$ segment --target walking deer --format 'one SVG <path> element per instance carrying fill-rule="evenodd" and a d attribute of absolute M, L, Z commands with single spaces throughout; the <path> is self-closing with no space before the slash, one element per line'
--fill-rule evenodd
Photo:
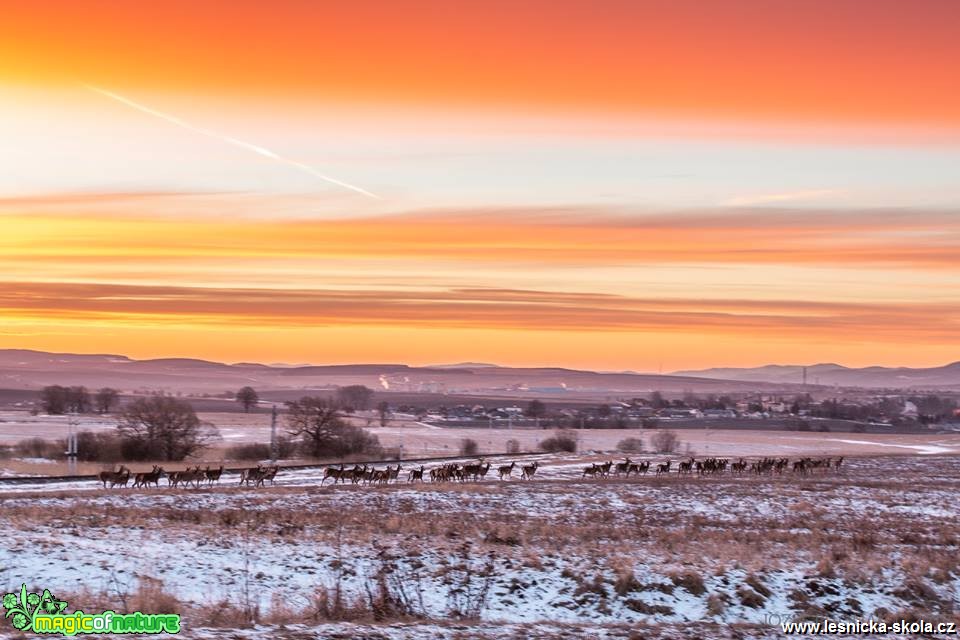
<path fill-rule="evenodd" d="M 212 486 L 213 483 L 219 483 L 221 477 L 224 470 L 224 466 L 222 463 L 218 469 L 211 469 L 208 465 L 206 468 L 204 474 L 207 484 Z"/>
<path fill-rule="evenodd" d="M 327 479 L 333 478 L 335 485 L 341 479 L 342 479 L 345 473 L 344 465 L 341 463 L 339 467 L 325 467 L 324 474 L 321 484 L 322 486 Z"/>
<path fill-rule="evenodd" d="M 117 471 L 101 471 L 98 475 L 99 481 L 103 484 L 103 488 L 107 489 L 107 483 L 111 482 L 111 487 L 115 486 L 114 481 L 122 477 L 125 472 L 129 474 L 129 470 L 123 465 L 121 465 Z"/>
<path fill-rule="evenodd" d="M 418 481 L 422 483 L 423 481 L 424 466 L 422 465 L 417 469 L 411 469 L 408 474 L 408 483 L 412 483 Z"/>
<path fill-rule="evenodd" d="M 536 460 L 532 465 L 526 465 L 522 467 L 521 480 L 531 480 L 534 476 L 538 468 L 539 464 Z"/>
<path fill-rule="evenodd" d="M 163 468 L 153 464 L 153 469 L 149 472 L 140 472 L 135 475 L 132 487 L 136 488 L 140 487 L 145 488 L 152 484 L 158 487 L 159 483 L 159 479 L 163 473 Z"/>
<path fill-rule="evenodd" d="M 502 480 L 505 478 L 510 478 L 515 467 L 516 463 L 514 460 L 511 464 L 498 467 L 499 479 Z"/>

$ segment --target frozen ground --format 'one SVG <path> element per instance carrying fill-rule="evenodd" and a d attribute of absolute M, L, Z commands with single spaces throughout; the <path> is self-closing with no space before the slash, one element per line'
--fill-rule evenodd
<path fill-rule="evenodd" d="M 579 637 L 577 625 L 594 624 L 610 637 L 631 637 L 642 625 L 663 624 L 685 635 L 702 625 L 748 625 L 739 637 L 768 637 L 771 622 L 802 615 L 841 619 L 914 615 L 953 620 L 960 605 L 960 573 L 957 562 L 960 539 L 960 457 L 930 455 L 869 457 L 847 460 L 842 471 L 803 477 L 735 477 L 579 480 L 586 458 L 542 456 L 535 481 L 372 487 L 319 487 L 317 470 L 284 473 L 273 488 L 247 489 L 232 485 L 198 490 L 102 491 L 92 484 L 0 486 L 0 527 L 9 534 L 0 554 L 0 587 L 41 584 L 72 602 L 122 596 L 134 600 L 145 588 L 171 595 L 196 638 L 339 637 L 316 632 L 329 616 L 330 597 L 338 590 L 354 610 L 366 611 L 385 589 L 413 626 L 351 628 L 372 638 L 466 637 L 521 637 L 526 625 L 550 621 L 553 637 Z M 308 627 L 261 627 L 230 636 L 210 626 L 216 611 L 248 611 L 253 608 L 261 624 L 302 623 Z M 458 630 L 451 620 L 456 612 L 478 615 L 481 627 Z"/>
<path fill-rule="evenodd" d="M 791 456 L 916 455 L 960 454 L 960 434 L 860 434 L 721 429 L 722 420 L 709 428 L 676 430 L 681 442 L 681 453 L 702 456 Z M 356 424 L 369 427 L 385 447 L 402 449 L 404 458 L 456 455 L 464 438 L 475 440 L 481 453 L 498 453 L 508 450 L 508 441 L 515 440 L 520 451 L 538 451 L 540 442 L 554 434 L 552 430 L 527 428 L 507 429 L 445 427 L 421 423 L 406 418 L 394 420 L 388 427 L 379 427 L 373 417 L 353 419 Z M 33 436 L 57 441 L 66 437 L 72 420 L 78 430 L 112 430 L 116 424 L 110 417 L 90 416 L 32 416 L 24 411 L 0 411 L 0 444 L 12 444 Z M 196 462 L 217 466 L 224 457 L 225 449 L 236 444 L 270 441 L 270 418 L 268 414 L 202 413 L 200 418 L 215 425 L 222 438 Z M 650 430 L 592 429 L 576 431 L 580 451 L 614 451 L 621 440 L 628 437 L 641 437 L 649 447 Z M 15 458 L 0 461 L 0 477 L 68 474 L 66 463 L 49 464 Z M 79 473 L 95 473 L 100 470 L 100 465 L 80 463 Z"/>

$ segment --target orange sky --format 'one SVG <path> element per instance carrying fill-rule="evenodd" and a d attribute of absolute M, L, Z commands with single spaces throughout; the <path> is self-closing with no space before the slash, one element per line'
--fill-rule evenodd
<path fill-rule="evenodd" d="M 330 2 L 227 0 L 172 0 L 161 3 L 93 0 L 81 3 L 42 1 L 4 3 L 0 34 L 0 78 L 28 84 L 57 84 L 76 79 L 129 88 L 208 94 L 268 94 L 274 99 L 367 99 L 450 103 L 527 105 L 535 109 L 585 109 L 854 120 L 960 123 L 960 89 L 955 76 L 960 53 L 960 6 L 951 0 L 809 0 L 804 2 L 665 0 L 661 1 L 511 0 L 452 3 L 443 0 Z"/>
<path fill-rule="evenodd" d="M 949 0 L 667 1 L 310 2 L 305 0 L 0 2 L 0 346 L 267 362 L 472 361 L 648 370 L 774 362 L 931 365 L 958 359 L 960 301 L 960 148 L 960 3 Z"/>

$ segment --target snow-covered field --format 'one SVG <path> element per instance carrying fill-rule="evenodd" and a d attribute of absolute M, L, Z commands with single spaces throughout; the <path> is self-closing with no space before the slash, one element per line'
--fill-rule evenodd
<path fill-rule="evenodd" d="M 188 637 L 232 638 L 305 637 L 437 638 L 580 637 L 588 624 L 590 637 L 683 637 L 713 629 L 706 637 L 728 637 L 728 625 L 747 625 L 754 637 L 779 637 L 771 625 L 801 615 L 838 619 L 904 616 L 953 621 L 960 606 L 960 502 L 960 458 L 948 456 L 888 456 L 848 459 L 841 471 L 801 477 L 684 477 L 579 480 L 586 458 L 543 455 L 535 480 L 459 484 L 319 487 L 319 470 L 284 471 L 273 488 L 240 488 L 226 475 L 220 487 L 196 490 L 102 491 L 90 481 L 68 485 L 0 485 L 0 526 L 8 535 L 0 554 L 0 587 L 41 585 L 72 602 L 171 602 L 183 611 Z M 261 624 L 230 635 L 218 627 L 236 627 L 247 616 Z M 331 618 L 356 622 L 362 626 L 326 626 Z M 650 624 L 664 625 L 656 633 L 643 631 Z M 342 595 L 341 608 L 332 607 L 337 591 Z M 545 635 L 531 636 L 531 623 Z"/>

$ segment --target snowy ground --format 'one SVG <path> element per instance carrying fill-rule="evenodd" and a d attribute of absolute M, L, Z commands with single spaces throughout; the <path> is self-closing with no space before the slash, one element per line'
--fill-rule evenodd
<path fill-rule="evenodd" d="M 960 458 L 948 456 L 890 456 L 850 459 L 841 471 L 805 477 L 736 477 L 580 480 L 586 458 L 543 455 L 534 481 L 374 487 L 319 486 L 319 470 L 285 471 L 273 487 L 247 490 L 226 476 L 221 487 L 197 490 L 103 491 L 90 482 L 61 485 L 0 485 L 0 527 L 9 536 L 0 552 L 0 587 L 43 585 L 72 603 L 120 597 L 133 600 L 146 589 L 171 594 L 195 637 L 338 637 L 314 634 L 337 587 L 359 616 L 385 589 L 408 618 L 443 622 L 430 637 L 428 624 L 374 629 L 370 638 L 469 637 L 519 637 L 528 624 L 550 621 L 556 633 L 540 637 L 578 637 L 576 624 L 599 625 L 609 637 L 631 637 L 637 628 L 654 623 L 695 631 L 700 624 L 751 625 L 743 637 L 765 637 L 772 623 L 800 615 L 845 619 L 913 615 L 954 620 L 960 605 L 960 502 Z M 314 626 L 244 631 L 238 636 L 218 635 L 211 610 L 240 611 L 253 608 L 262 624 L 300 623 Z M 449 621 L 453 612 L 475 613 L 487 627 L 460 633 Z"/>
<path fill-rule="evenodd" d="M 677 429 L 681 454 L 708 457 L 770 456 L 937 455 L 960 454 L 960 434 L 860 434 L 722 429 L 722 420 L 703 429 Z M 369 428 L 386 448 L 402 450 L 402 457 L 409 458 L 456 455 L 464 438 L 476 441 L 481 453 L 488 455 L 508 451 L 508 441 L 514 441 L 521 452 L 539 451 L 540 442 L 554 435 L 554 430 L 527 428 L 467 428 L 440 426 L 417 422 L 411 418 L 397 419 L 385 427 L 379 427 L 375 416 L 353 418 L 353 423 Z M 11 445 L 28 438 L 38 437 L 50 440 L 64 440 L 73 422 L 76 430 L 109 431 L 115 428 L 115 421 L 110 416 L 31 416 L 27 411 L 0 411 L 0 445 Z M 270 439 L 270 416 L 265 414 L 221 413 L 200 413 L 201 418 L 217 427 L 221 438 L 195 462 L 219 466 L 228 448 L 238 444 L 267 443 Z M 642 438 L 649 449 L 651 430 L 589 429 L 576 431 L 579 451 L 615 451 L 619 442 L 625 438 Z M 73 474 L 63 460 L 52 464 L 35 459 L 13 458 L 0 459 L 0 477 Z M 95 474 L 102 466 L 95 463 L 80 463 L 76 473 Z"/>

